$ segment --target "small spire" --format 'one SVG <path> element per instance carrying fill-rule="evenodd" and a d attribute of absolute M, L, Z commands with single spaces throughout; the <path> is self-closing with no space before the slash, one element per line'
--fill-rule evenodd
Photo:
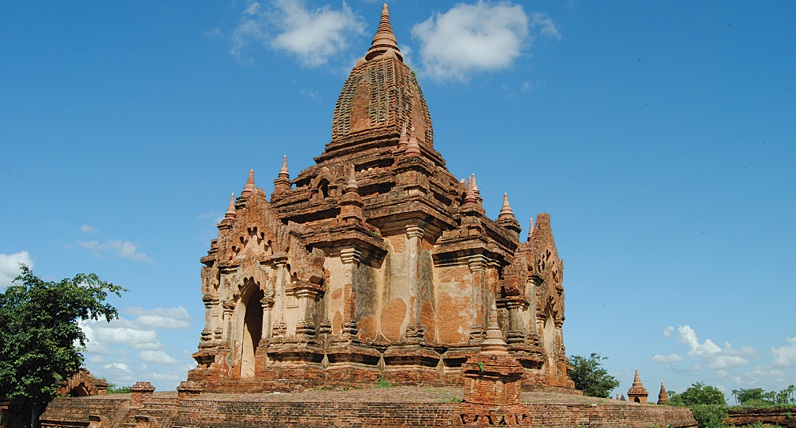
<path fill-rule="evenodd" d="M 476 177 L 475 173 L 472 173 L 471 184 L 472 189 L 476 196 L 480 196 L 480 192 L 477 185 L 476 181 Z"/>
<path fill-rule="evenodd" d="M 235 196 L 234 191 L 231 196 L 228 208 L 225 214 L 225 219 L 234 219 L 236 218 L 236 214 L 234 202 L 235 200 Z"/>
<path fill-rule="evenodd" d="M 404 61 L 397 44 L 397 40 L 391 27 L 388 6 L 385 2 L 382 8 L 382 10 L 380 23 L 377 31 L 373 39 L 371 47 L 365 56 L 365 60 L 370 60 L 390 50 L 394 51 L 399 60 Z"/>
<path fill-rule="evenodd" d="M 346 185 L 345 189 L 345 193 L 354 192 L 358 191 L 358 185 L 355 176 L 355 169 L 354 165 L 351 165 L 349 176 Z"/>
<path fill-rule="evenodd" d="M 402 132 L 399 141 L 398 148 L 399 150 L 404 149 L 407 147 L 408 143 L 408 137 L 406 124 L 404 124 L 402 128 Z"/>
<path fill-rule="evenodd" d="M 513 211 L 509 203 L 507 193 L 504 193 L 503 203 L 499 214 L 498 218 L 507 217 L 514 217 Z"/>
<path fill-rule="evenodd" d="M 481 353 L 492 354 L 498 354 L 507 355 L 507 345 L 503 338 L 503 335 L 499 327 L 497 320 L 497 311 L 495 303 L 493 302 L 489 315 L 488 327 L 487 328 L 485 340 L 481 343 Z"/>
<path fill-rule="evenodd" d="M 411 130 L 408 143 L 406 149 L 404 153 L 405 155 L 418 156 L 421 154 L 420 147 L 418 142 L 415 136 L 414 127 L 412 127 Z"/>
<path fill-rule="evenodd" d="M 669 398 L 668 393 L 665 388 L 664 383 L 665 382 L 661 381 L 661 386 L 658 397 L 658 401 L 657 404 L 665 404 L 667 403 Z"/>
<path fill-rule="evenodd" d="M 633 382 L 633 386 L 641 385 L 642 384 L 640 378 L 638 370 L 636 368 Z"/>
<path fill-rule="evenodd" d="M 465 195 L 464 204 L 477 204 L 478 200 L 476 195 L 474 191 L 473 190 L 473 177 L 471 176 L 467 184 L 467 187 Z"/>
<path fill-rule="evenodd" d="M 289 179 L 289 175 L 286 155 L 283 155 L 283 161 L 278 176 L 278 178 L 282 178 Z"/>
<path fill-rule="evenodd" d="M 530 225 L 527 238 L 529 242 L 531 239 L 534 228 L 534 220 L 532 216 L 530 219 Z"/>
<path fill-rule="evenodd" d="M 254 171 L 255 170 L 251 169 L 246 183 L 242 192 L 241 193 L 241 197 L 247 197 L 251 195 L 254 190 L 255 186 L 254 181 Z"/>

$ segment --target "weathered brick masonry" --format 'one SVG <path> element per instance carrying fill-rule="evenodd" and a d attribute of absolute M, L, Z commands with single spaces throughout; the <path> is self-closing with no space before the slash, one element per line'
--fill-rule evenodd
<path fill-rule="evenodd" d="M 462 426 L 460 415 L 464 403 L 452 402 L 462 400 L 462 391 L 455 388 L 429 388 L 398 387 L 394 388 L 339 391 L 309 391 L 299 394 L 203 394 L 200 398 L 178 401 L 175 393 L 156 393 L 139 408 L 130 408 L 130 396 L 105 396 L 55 399 L 41 419 L 45 426 L 89 426 L 89 415 L 98 415 L 94 427 L 122 426 L 142 426 L 149 422 L 154 427 L 231 427 L 264 426 L 345 427 L 360 426 L 409 427 L 433 427 Z M 585 427 L 615 428 L 620 427 L 634 427 L 647 428 L 652 425 L 682 427 L 697 427 L 688 410 L 669 406 L 643 405 L 574 395 L 551 393 L 523 393 L 522 406 L 529 417 L 524 421 L 523 426 L 556 428 Z M 139 414 L 138 425 L 135 418 Z"/>
<path fill-rule="evenodd" d="M 45 426 L 136 427 L 357 426 L 425 427 L 504 424 L 546 427 L 603 427 L 696 426 L 689 410 L 578 396 L 569 377 L 563 337 L 564 310 L 563 261 L 559 258 L 548 214 L 538 214 L 524 238 L 505 194 L 497 219 L 487 218 L 474 174 L 461 180 L 449 172 L 442 156 L 435 149 L 431 115 L 415 75 L 403 61 L 384 4 L 380 24 L 369 50 L 356 64 L 343 87 L 334 110 L 331 139 L 313 165 L 291 180 L 284 158 L 270 197 L 255 184 L 253 170 L 238 198 L 234 194 L 202 265 L 202 288 L 206 317 L 193 369 L 175 394 L 154 393 L 149 383 L 136 383 L 130 396 L 56 399 L 41 418 Z M 398 388 L 371 388 L 385 380 Z"/>

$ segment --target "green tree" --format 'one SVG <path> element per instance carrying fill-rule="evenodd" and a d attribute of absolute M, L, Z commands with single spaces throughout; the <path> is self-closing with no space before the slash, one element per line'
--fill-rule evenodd
<path fill-rule="evenodd" d="M 681 393 L 670 393 L 670 397 L 667 403 L 671 405 L 688 407 L 692 412 L 694 418 L 698 423 L 699 428 L 720 428 L 725 427 L 723 420 L 727 414 L 727 408 L 724 394 L 716 387 L 707 385 L 698 381 Z"/>
<path fill-rule="evenodd" d="M 123 394 L 130 393 L 131 391 L 131 387 L 129 386 L 118 386 L 114 384 L 109 384 L 106 391 L 107 394 Z"/>
<path fill-rule="evenodd" d="M 568 374 L 575 384 L 576 389 L 583 391 L 583 395 L 608 398 L 612 390 L 619 386 L 619 381 L 608 373 L 601 365 L 601 361 L 608 358 L 596 353 L 592 353 L 588 359 L 578 355 L 574 355 L 569 358 L 571 369 Z"/>
<path fill-rule="evenodd" d="M 681 393 L 670 395 L 669 404 L 683 406 L 691 406 L 700 404 L 711 405 L 726 405 L 724 394 L 717 387 L 706 385 L 701 382 L 697 382 Z"/>
<path fill-rule="evenodd" d="M 81 274 L 55 282 L 42 281 L 27 266 L 21 265 L 21 273 L 7 289 L 0 294 L 0 374 L 0 398 L 25 400 L 31 409 L 31 426 L 37 426 L 38 416 L 45 406 L 55 395 L 59 384 L 78 372 L 84 360 L 81 350 L 85 345 L 87 338 L 77 323 L 82 320 L 103 318 L 110 320 L 118 317 L 117 309 L 105 301 L 109 292 L 120 296 L 124 288 L 101 280 L 94 274 Z"/>
<path fill-rule="evenodd" d="M 791 385 L 779 392 L 771 391 L 765 391 L 761 388 L 754 388 L 733 390 L 733 394 L 740 405 L 750 407 L 769 407 L 777 405 L 785 405 L 794 403 L 793 396 L 795 386 Z"/>
<path fill-rule="evenodd" d="M 776 404 L 792 404 L 796 403 L 796 400 L 794 400 L 794 392 L 796 392 L 796 388 L 794 385 L 791 385 L 777 393 L 774 399 Z"/>

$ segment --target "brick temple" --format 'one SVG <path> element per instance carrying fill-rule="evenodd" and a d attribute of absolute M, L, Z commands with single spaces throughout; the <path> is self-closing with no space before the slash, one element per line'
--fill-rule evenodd
<path fill-rule="evenodd" d="M 568 376 L 562 330 L 564 319 L 563 262 L 558 257 L 548 214 L 539 214 L 522 242 L 521 230 L 505 195 L 498 219 L 487 218 L 474 176 L 459 180 L 451 174 L 433 144 L 433 131 L 429 111 L 415 76 L 405 64 L 391 28 L 386 4 L 372 46 L 350 73 L 335 107 L 331 139 L 313 165 L 291 179 L 285 158 L 269 195 L 255 183 L 253 171 L 237 199 L 234 194 L 207 255 L 202 258 L 202 287 L 206 316 L 194 368 L 175 391 L 156 392 L 151 382 L 137 382 L 127 394 L 56 398 L 41 417 L 43 427 L 147 427 L 350 426 L 435 427 L 494 425 L 603 428 L 665 426 L 695 428 L 697 424 L 688 409 L 589 397 L 578 394 Z"/>
<path fill-rule="evenodd" d="M 335 105 L 330 139 L 312 166 L 291 178 L 285 158 L 269 193 L 255 183 L 253 170 L 241 193 L 233 198 L 207 255 L 202 258 L 202 291 L 207 317 L 190 379 L 209 391 L 266 390 L 348 384 L 375 384 L 380 378 L 394 384 L 460 385 L 463 381 L 462 363 L 477 352 L 484 338 L 490 306 L 496 305 L 500 327 L 510 354 L 523 366 L 523 384 L 528 387 L 570 388 L 562 331 L 564 316 L 563 261 L 558 257 L 548 214 L 539 214 L 524 238 L 508 201 L 482 201 L 474 175 L 460 180 L 448 171 L 444 158 L 435 149 L 431 116 L 418 81 L 403 59 L 390 25 L 386 4 L 370 48 L 352 69 Z M 497 206 L 503 203 L 497 220 L 485 216 L 484 202 Z"/>

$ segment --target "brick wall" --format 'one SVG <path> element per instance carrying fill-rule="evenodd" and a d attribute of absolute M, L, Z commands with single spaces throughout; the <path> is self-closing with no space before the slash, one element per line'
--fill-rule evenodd
<path fill-rule="evenodd" d="M 208 394 L 179 401 L 173 393 L 169 395 L 155 395 L 154 399 L 146 400 L 141 408 L 129 408 L 129 395 L 100 397 L 60 398 L 52 402 L 42 418 L 43 426 L 88 426 L 90 415 L 100 415 L 103 428 L 110 426 L 135 426 L 137 416 L 149 416 L 154 426 L 195 427 L 236 427 L 261 425 L 266 423 L 270 426 L 343 427 L 364 426 L 413 427 L 421 426 L 436 427 L 463 425 L 461 416 L 466 404 L 454 402 L 410 402 L 292 401 L 286 396 L 284 401 L 258 401 L 257 395 L 242 398 Z M 697 427 L 688 409 L 666 406 L 640 405 L 604 400 L 596 404 L 521 404 L 527 411 L 527 416 L 523 423 L 532 426 L 544 426 L 549 428 L 578 426 L 602 428 L 632 427 L 647 428 L 651 425 L 683 427 Z"/>
<path fill-rule="evenodd" d="M 758 422 L 788 428 L 796 428 L 796 407 L 778 407 L 776 408 L 735 408 L 730 410 L 727 417 L 724 421 L 725 424 L 733 426 L 741 426 L 750 425 Z"/>

